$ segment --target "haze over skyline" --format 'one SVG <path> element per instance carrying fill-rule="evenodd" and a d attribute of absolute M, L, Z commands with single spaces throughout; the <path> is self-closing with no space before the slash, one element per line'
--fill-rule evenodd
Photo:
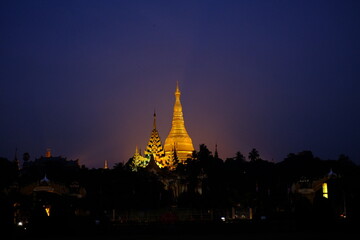
<path fill-rule="evenodd" d="M 0 157 L 13 158 L 17 147 L 20 160 L 24 152 L 29 152 L 32 160 L 45 154 L 46 148 L 51 148 L 54 156 L 61 155 L 70 159 L 80 159 L 80 163 L 90 167 L 101 167 L 106 159 L 111 167 L 117 162 L 126 162 L 133 154 L 137 145 L 143 151 L 151 134 L 154 108 L 157 115 L 157 125 L 163 145 L 170 130 L 176 83 L 179 80 L 185 125 L 197 151 L 202 142 L 212 151 L 218 145 L 219 156 L 224 160 L 240 151 L 246 156 L 253 147 L 259 150 L 261 158 L 280 162 L 290 153 L 310 150 L 321 159 L 337 159 L 340 154 L 348 155 L 352 161 L 360 165 L 360 112 L 360 1 L 59 1 L 36 1 L 0 1 L 0 80 L 0 106 L 1 112 Z"/>

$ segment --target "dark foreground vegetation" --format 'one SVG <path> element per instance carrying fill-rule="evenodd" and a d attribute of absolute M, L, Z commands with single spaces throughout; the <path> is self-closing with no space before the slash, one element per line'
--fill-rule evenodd
<path fill-rule="evenodd" d="M 224 236 L 248 234 L 267 234 L 274 235 L 288 234 L 295 236 L 308 233 L 337 235 L 346 234 L 356 234 L 360 215 L 360 168 L 347 157 L 342 155 L 336 160 L 321 160 L 308 151 L 288 155 L 283 161 L 276 163 L 263 160 L 255 148 L 250 152 L 247 159 L 238 151 L 235 157 L 223 160 L 218 157 L 216 151 L 213 155 L 205 145 L 200 145 L 200 152 L 194 152 L 193 159 L 189 159 L 187 164 L 179 164 L 174 171 L 149 167 L 133 172 L 130 167 L 131 160 L 125 164 L 118 163 L 113 169 L 89 169 L 84 166 L 79 166 L 77 161 L 72 161 L 59 157 L 42 157 L 31 162 L 26 153 L 20 168 L 17 160 L 0 159 L 0 225 L 3 232 L 10 232 L 14 237 L 25 238 L 74 236 L 95 239 L 99 236 L 106 236 L 110 238 L 120 236 L 127 237 L 156 236 L 165 238 L 167 236 Z"/>

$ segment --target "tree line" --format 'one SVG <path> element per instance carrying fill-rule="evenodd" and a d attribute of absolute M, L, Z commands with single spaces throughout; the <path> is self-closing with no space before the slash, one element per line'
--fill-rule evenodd
<path fill-rule="evenodd" d="M 110 213 L 114 208 L 118 211 L 125 211 L 131 209 L 154 209 L 175 206 L 185 208 L 210 209 L 241 208 L 254 210 L 254 217 L 269 216 L 274 218 L 282 216 L 303 216 L 305 212 L 312 214 L 317 211 L 335 212 L 345 200 L 348 219 L 358 219 L 360 215 L 358 204 L 360 197 L 360 168 L 345 155 L 341 155 L 335 160 L 324 160 L 317 157 L 310 151 L 304 151 L 297 153 L 290 153 L 283 161 L 275 163 L 262 159 L 258 150 L 254 148 L 248 154 L 247 159 L 241 152 L 237 152 L 233 158 L 222 159 L 208 149 L 206 145 L 201 144 L 199 150 L 194 152 L 192 158 L 187 160 L 185 164 L 179 164 L 175 170 L 161 169 L 156 172 L 149 171 L 145 168 L 137 172 L 131 171 L 128 163 L 118 163 L 111 169 L 90 169 L 83 166 L 75 165 L 67 166 L 55 163 L 39 164 L 32 164 L 19 170 L 16 162 L 0 157 L 0 182 L 1 206 L 6 209 L 6 206 L 13 206 L 15 202 L 20 202 L 24 206 L 32 206 L 26 201 L 32 201 L 32 197 L 20 195 L 19 189 L 33 182 L 39 181 L 46 174 L 48 179 L 68 185 L 76 181 L 87 190 L 84 198 L 67 200 L 71 202 L 71 207 L 87 210 L 96 215 Z M 334 200 L 336 195 L 340 195 L 334 203 L 327 202 L 327 209 L 323 209 L 326 204 L 316 207 L 318 203 L 325 201 L 320 194 L 311 204 L 306 202 L 304 198 L 294 192 L 294 184 L 303 180 L 315 181 L 331 174 L 335 175 L 335 183 L 329 194 Z M 187 190 L 175 197 L 168 187 L 166 183 L 186 186 Z"/>

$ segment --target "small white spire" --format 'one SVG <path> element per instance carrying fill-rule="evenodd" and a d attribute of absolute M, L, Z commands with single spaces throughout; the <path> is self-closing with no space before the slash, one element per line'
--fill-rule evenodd
<path fill-rule="evenodd" d="M 328 174 L 328 177 L 332 177 L 337 175 L 333 172 L 332 168 L 331 168 Z"/>
<path fill-rule="evenodd" d="M 41 179 L 41 182 L 44 182 L 49 183 L 50 180 L 48 179 L 46 173 L 43 179 Z"/>

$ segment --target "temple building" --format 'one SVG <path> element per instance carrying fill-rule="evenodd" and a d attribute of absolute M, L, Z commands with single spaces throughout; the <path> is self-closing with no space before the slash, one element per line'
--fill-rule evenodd
<path fill-rule="evenodd" d="M 143 155 L 142 155 L 137 146 L 135 152 L 135 153 L 132 159 L 131 167 L 135 172 L 139 168 L 144 168 L 148 166 L 150 161 L 153 160 L 159 168 L 168 168 L 173 171 L 176 168 L 178 163 L 184 163 L 187 159 L 192 157 L 194 149 L 191 138 L 186 131 L 180 98 L 181 92 L 177 83 L 175 94 L 175 102 L 172 123 L 172 127 L 168 136 L 165 141 L 165 145 L 163 147 L 156 125 L 156 113 L 154 113 L 153 128 L 151 135 Z"/>

